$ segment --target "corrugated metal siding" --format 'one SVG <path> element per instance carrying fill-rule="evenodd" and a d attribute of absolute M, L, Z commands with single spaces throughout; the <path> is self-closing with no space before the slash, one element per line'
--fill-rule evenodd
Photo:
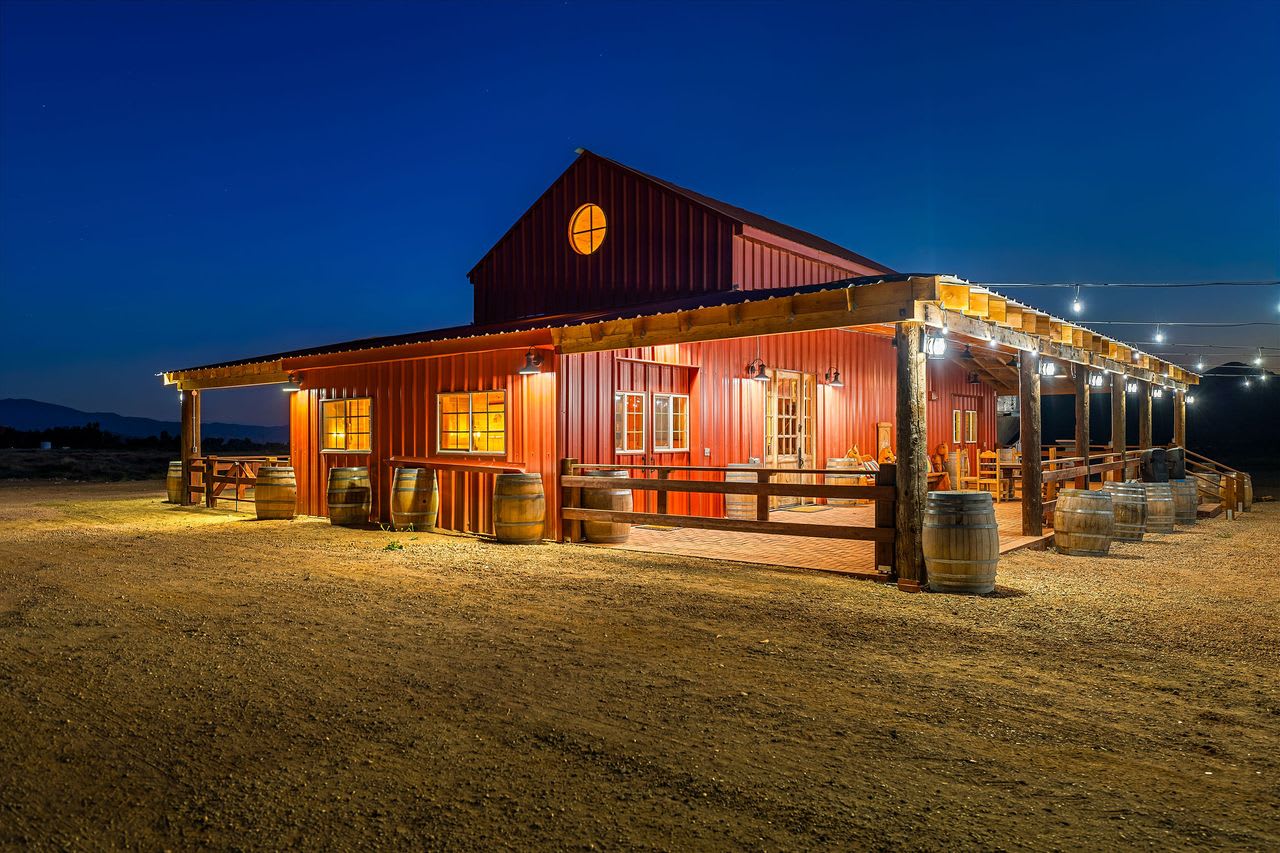
<path fill-rule="evenodd" d="M 745 365 L 759 354 L 770 367 L 812 374 L 819 378 L 815 408 L 815 468 L 824 465 L 828 457 L 845 455 L 855 443 L 863 453 L 875 453 L 877 422 L 895 422 L 895 355 L 889 338 L 863 333 L 834 330 L 754 338 L 559 357 L 559 453 L 592 464 L 621 464 L 636 458 L 614 454 L 611 401 L 616 390 L 679 391 L 686 380 L 691 398 L 690 452 L 686 454 L 647 454 L 651 463 L 721 467 L 764 455 L 764 386 L 745 377 Z M 930 446 L 950 437 L 951 394 L 977 394 L 981 401 L 980 439 L 984 448 L 994 445 L 995 392 L 988 385 L 969 386 L 963 366 L 950 361 L 930 361 L 927 368 L 928 390 L 939 398 L 928 403 Z M 695 514 L 719 515 L 723 510 L 722 498 L 698 494 L 690 507 Z M 619 361 L 619 357 L 692 365 L 697 369 L 662 368 Z M 839 369 L 845 385 L 837 389 L 820 383 L 829 368 Z M 672 496 L 669 511 L 684 512 L 686 504 Z"/>
<path fill-rule="evenodd" d="M 829 282 L 872 273 L 865 268 L 851 265 L 847 267 L 837 266 L 810 258 L 776 247 L 740 237 L 735 238 L 733 246 L 733 281 L 743 290 L 755 290 Z"/>
<path fill-rule="evenodd" d="M 552 185 L 472 271 L 476 323 L 490 323 L 536 316 L 652 302 L 683 296 L 730 289 L 734 222 L 662 187 L 594 157 L 581 157 Z M 580 204 L 597 203 L 605 213 L 607 230 L 603 244 L 592 255 L 579 255 L 571 248 L 568 236 L 569 219 Z"/>
<path fill-rule="evenodd" d="M 967 380 L 971 371 L 961 362 L 950 357 L 943 360 L 928 360 L 927 385 L 929 396 L 927 412 L 928 453 L 932 456 L 939 444 L 944 442 L 956 449 L 952 439 L 952 410 L 975 408 L 978 412 L 978 441 L 976 445 L 965 445 L 970 457 L 971 470 L 976 470 L 977 452 L 996 448 L 995 389 L 988 384 L 972 384 Z"/>
<path fill-rule="evenodd" d="M 291 396 L 291 448 L 298 484 L 300 513 L 327 516 L 326 490 L 329 467 L 357 465 L 368 466 L 374 494 L 373 519 L 387 522 L 392 456 L 436 457 L 443 462 L 486 461 L 496 457 L 472 457 L 434 453 L 437 392 L 507 390 L 508 452 L 504 461 L 524 466 L 529 473 L 541 473 L 548 493 L 554 490 L 558 465 L 555 449 L 555 375 L 549 371 L 529 378 L 514 373 L 523 362 L 523 349 L 335 368 L 309 369 L 302 376 L 303 390 Z M 440 471 L 442 528 L 483 533 L 492 533 L 491 504 L 493 473 Z M 370 453 L 321 453 L 319 401 L 345 397 L 372 397 L 372 435 Z M 549 529 L 548 536 L 556 535 L 559 529 Z"/>

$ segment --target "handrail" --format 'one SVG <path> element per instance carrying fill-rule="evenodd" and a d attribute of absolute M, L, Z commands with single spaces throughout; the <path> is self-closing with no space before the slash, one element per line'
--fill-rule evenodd
<path fill-rule="evenodd" d="M 1225 472 L 1236 474 L 1243 473 L 1238 470 L 1196 452 L 1184 448 L 1185 456 L 1202 465 L 1215 466 Z"/>
<path fill-rule="evenodd" d="M 467 461 L 463 460 L 445 459 L 437 457 L 392 456 L 384 464 L 432 468 L 446 471 L 484 473 L 526 473 L 527 467 L 521 464 L 496 461 L 489 462 L 478 460 Z"/>

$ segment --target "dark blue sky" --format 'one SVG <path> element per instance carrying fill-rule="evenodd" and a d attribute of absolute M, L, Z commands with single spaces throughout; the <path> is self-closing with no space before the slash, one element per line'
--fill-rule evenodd
<path fill-rule="evenodd" d="M 902 270 L 954 272 L 976 281 L 1184 281 L 1280 277 L 1280 3 L 613 4 L 597 2 L 494 4 L 39 4 L 8 1 L 0 14 L 0 396 L 28 396 L 85 408 L 175 418 L 177 397 L 151 376 L 162 369 L 364 336 L 455 324 L 470 320 L 469 268 L 584 146 L 692 188 L 820 234 Z M 1275 319 L 1280 291 L 1089 292 L 1087 319 Z M 268 393 L 226 392 L 206 402 L 206 418 L 279 423 L 284 405 Z M 1278 345 L 1274 327 L 1231 332 L 1178 331 L 1179 338 Z M 1068 292 L 1010 293 L 1064 314 Z"/>

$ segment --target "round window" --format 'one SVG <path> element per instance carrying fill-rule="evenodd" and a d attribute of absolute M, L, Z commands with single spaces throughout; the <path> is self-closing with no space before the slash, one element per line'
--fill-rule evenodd
<path fill-rule="evenodd" d="M 589 203 L 581 206 L 571 216 L 569 227 L 569 236 L 571 245 L 576 252 L 583 255 L 588 255 L 597 251 L 605 238 L 606 224 L 604 212 L 598 205 Z"/>

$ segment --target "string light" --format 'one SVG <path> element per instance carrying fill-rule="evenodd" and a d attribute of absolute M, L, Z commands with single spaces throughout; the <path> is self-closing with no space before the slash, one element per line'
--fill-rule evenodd
<path fill-rule="evenodd" d="M 1202 372 L 1205 368 L 1205 364 L 1203 358 L 1199 358 L 1196 363 L 1196 368 L 1197 372 Z"/>
<path fill-rule="evenodd" d="M 1259 348 L 1257 354 L 1253 360 L 1253 363 L 1259 367 L 1263 362 L 1263 356 L 1261 348 Z"/>
<path fill-rule="evenodd" d="M 1247 377 L 1243 379 L 1243 384 L 1246 389 L 1251 387 L 1251 380 Z"/>
<path fill-rule="evenodd" d="M 1076 286 L 1075 295 L 1072 304 L 1073 311 L 1077 314 L 1081 313 L 1083 309 L 1083 304 L 1080 295 L 1080 287 Z"/>
<path fill-rule="evenodd" d="M 1165 335 L 1160 325 L 1156 325 L 1156 330 L 1154 336 L 1154 340 L 1158 343 L 1165 343 Z"/>

